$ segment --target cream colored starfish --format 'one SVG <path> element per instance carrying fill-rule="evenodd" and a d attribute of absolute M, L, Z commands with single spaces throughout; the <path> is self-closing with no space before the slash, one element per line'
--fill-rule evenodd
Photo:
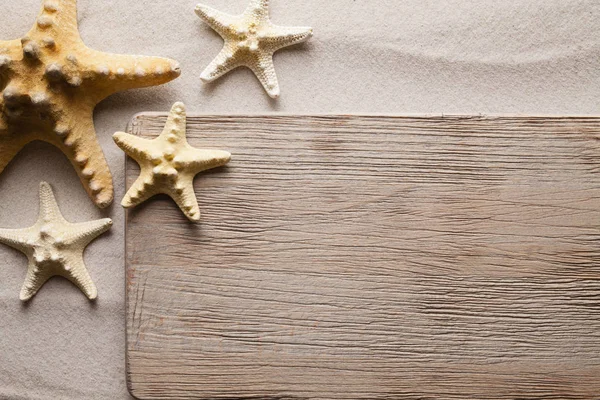
<path fill-rule="evenodd" d="M 110 171 L 96 137 L 93 121 L 93 111 L 97 103 L 111 94 L 122 90 L 163 84 L 179 76 L 180 70 L 176 62 L 165 58 L 119 55 L 104 53 L 87 48 L 78 33 L 76 0 L 45 0 L 35 25 L 23 39 L 0 41 L 0 150 L 0 173 L 22 148 L 31 141 L 40 140 L 48 142 L 59 148 L 69 159 L 75 168 L 90 198 L 101 208 L 108 206 L 113 200 L 113 186 Z"/>
<path fill-rule="evenodd" d="M 75 284 L 91 301 L 97 297 L 97 289 L 90 277 L 83 261 L 83 253 L 86 246 L 97 237 L 112 227 L 112 220 L 108 218 L 94 221 L 73 224 L 66 221 L 60 212 L 50 185 L 43 181 L 40 185 L 40 213 L 38 221 L 32 227 L 24 229 L 0 229 L 0 242 L 23 252 L 30 259 L 26 278 L 20 294 L 20 300 L 25 301 L 31 299 L 49 278 L 56 275 L 65 277 Z"/>
<path fill-rule="evenodd" d="M 115 133 L 113 137 L 117 145 L 140 165 L 141 170 L 140 175 L 129 190 L 122 202 L 123 207 L 133 207 L 153 196 L 160 193 L 169 195 L 189 219 L 196 222 L 201 218 L 193 186 L 194 177 L 200 172 L 225 165 L 230 161 L 231 154 L 225 151 L 196 149 L 188 144 L 186 137 L 186 115 L 184 103 L 175 103 L 172 108 L 164 130 L 156 139 L 150 140 L 122 132 Z"/>
<path fill-rule="evenodd" d="M 250 4 L 244 13 L 239 16 L 234 16 L 221 12 L 202 4 L 198 4 L 195 10 L 198 16 L 214 29 L 225 41 L 224 48 L 220 53 L 201 75 L 201 79 L 206 82 L 212 81 L 241 66 L 249 67 L 255 74 L 269 95 L 273 98 L 279 97 L 280 90 L 273 62 L 273 54 L 278 50 L 308 40 L 313 34 L 312 28 L 306 27 L 285 27 L 272 24 L 269 18 L 269 0 L 251 0 Z"/>

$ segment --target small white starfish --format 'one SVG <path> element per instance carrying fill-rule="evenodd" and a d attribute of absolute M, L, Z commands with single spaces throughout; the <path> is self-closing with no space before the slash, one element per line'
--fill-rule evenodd
<path fill-rule="evenodd" d="M 161 193 L 170 196 L 189 219 L 197 222 L 200 218 L 200 212 L 193 186 L 194 177 L 200 172 L 225 165 L 230 161 L 231 154 L 225 151 L 196 149 L 188 144 L 186 137 L 186 115 L 184 103 L 179 102 L 174 104 L 163 132 L 155 139 L 150 140 L 122 132 L 115 133 L 113 137 L 117 145 L 140 165 L 141 170 L 140 175 L 126 194 L 121 204 L 127 208 L 136 206 L 154 195 Z"/>
<path fill-rule="evenodd" d="M 269 0 L 251 0 L 250 4 L 244 13 L 238 17 L 224 13 L 203 4 L 198 4 L 195 10 L 197 15 L 215 30 L 225 41 L 224 48 L 201 75 L 201 79 L 206 82 L 211 82 L 240 66 L 245 66 L 251 69 L 260 81 L 267 92 L 273 98 L 277 98 L 280 94 L 279 86 L 273 63 L 273 54 L 278 50 L 307 40 L 314 34 L 311 27 L 285 27 L 272 24 L 269 18 Z"/>
<path fill-rule="evenodd" d="M 83 261 L 83 251 L 88 244 L 112 226 L 112 220 L 108 218 L 94 221 L 73 224 L 66 221 L 60 212 L 49 183 L 43 182 L 40 185 L 40 213 L 38 221 L 32 227 L 24 229 L 0 229 L 0 242 L 23 252 L 30 259 L 26 278 L 20 294 L 20 300 L 25 301 L 31 299 L 49 278 L 56 275 L 65 277 L 75 284 L 91 301 L 97 297 L 97 289 L 90 277 Z"/>

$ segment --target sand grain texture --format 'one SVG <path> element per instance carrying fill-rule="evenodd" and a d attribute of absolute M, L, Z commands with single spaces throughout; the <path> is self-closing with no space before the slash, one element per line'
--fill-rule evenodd
<path fill-rule="evenodd" d="M 199 82 L 202 71 L 223 47 L 223 39 L 193 13 L 196 2 L 110 0 L 106 1 L 78 0 L 79 31 L 85 44 L 98 51 L 131 54 L 161 55 L 181 62 L 182 76 L 164 86 L 124 92 L 108 98 L 95 108 L 94 119 L 98 139 L 114 177 L 116 200 L 125 195 L 124 154 L 112 141 L 112 133 L 124 130 L 134 114 L 143 111 L 167 111 L 175 101 L 184 101 L 190 113 L 218 114 L 269 113 L 275 111 L 290 113 L 416 113 L 565 115 L 598 114 L 600 86 L 600 45 L 600 3 L 596 0 L 449 0 L 445 1 L 397 0 L 358 1 L 348 0 L 270 0 L 271 19 L 280 25 L 311 24 L 316 35 L 305 44 L 275 53 L 274 59 L 283 94 L 276 102 L 270 100 L 250 70 L 240 69 L 209 86 Z M 29 226 L 37 220 L 38 184 L 43 180 L 52 184 L 65 217 L 73 222 L 111 217 L 115 226 L 87 248 L 84 258 L 101 294 L 94 307 L 65 279 L 52 278 L 25 309 L 16 297 L 25 277 L 24 256 L 11 248 L 0 247 L 1 272 L 0 297 L 0 398 L 47 400 L 129 400 L 125 380 L 125 364 L 124 213 L 118 202 L 101 212 L 93 205 L 68 159 L 51 145 L 32 143 L 19 153 L 0 176 L 0 226 L 10 228 Z M 39 11 L 40 0 L 0 0 L 3 39 L 17 39 L 29 30 Z M 234 15 L 248 6 L 248 0 L 203 0 L 207 5 Z M 214 214 L 223 217 L 221 209 Z"/>

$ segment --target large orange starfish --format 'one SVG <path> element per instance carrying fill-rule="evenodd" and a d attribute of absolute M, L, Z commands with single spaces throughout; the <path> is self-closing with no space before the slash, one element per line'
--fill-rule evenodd
<path fill-rule="evenodd" d="M 22 148 L 31 141 L 40 140 L 50 143 L 59 148 L 73 164 L 87 192 L 97 206 L 104 208 L 113 201 L 113 188 L 111 174 L 96 136 L 93 123 L 93 110 L 100 101 L 118 91 L 162 84 L 178 77 L 180 73 L 179 65 L 175 61 L 164 58 L 108 54 L 93 50 L 85 46 L 78 32 L 76 0 L 45 0 L 36 23 L 26 36 L 21 39 L 0 42 L 0 166 L 0 173 Z"/>

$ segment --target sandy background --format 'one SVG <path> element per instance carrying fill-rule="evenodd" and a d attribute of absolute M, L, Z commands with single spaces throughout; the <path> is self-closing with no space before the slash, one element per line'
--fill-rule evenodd
<path fill-rule="evenodd" d="M 185 101 L 190 112 L 209 113 L 285 112 L 290 113 L 447 113 L 598 114 L 600 91 L 600 1 L 588 0 L 272 0 L 272 21 L 284 25 L 312 25 L 316 35 L 310 43 L 277 53 L 275 61 L 283 96 L 277 101 L 271 101 L 248 70 L 239 70 L 210 86 L 202 86 L 198 76 L 220 49 L 223 41 L 194 15 L 195 0 L 78 0 L 81 36 L 89 47 L 110 52 L 167 56 L 181 61 L 183 76 L 166 86 L 117 94 L 100 104 L 95 113 L 96 130 L 114 175 L 117 201 L 110 210 L 100 211 L 90 202 L 68 161 L 59 151 L 46 144 L 32 144 L 24 150 L 0 176 L 0 226 L 17 228 L 32 225 L 37 218 L 38 186 L 41 179 L 52 183 L 64 215 L 73 222 L 109 216 L 116 222 L 111 232 L 89 246 L 84 259 L 100 293 L 97 302 L 91 303 L 71 284 L 59 277 L 48 282 L 29 305 L 22 305 L 17 297 L 26 272 L 26 258 L 12 249 L 0 245 L 0 399 L 127 399 L 125 372 L 123 224 L 124 212 L 118 204 L 124 193 L 123 154 L 110 139 L 113 132 L 124 129 L 133 114 L 143 111 L 167 111 L 175 100 Z M 40 0 L 1 0 L 1 39 L 19 38 L 29 30 L 39 10 Z M 207 4 L 232 13 L 242 13 L 247 0 L 204 0 Z"/>

